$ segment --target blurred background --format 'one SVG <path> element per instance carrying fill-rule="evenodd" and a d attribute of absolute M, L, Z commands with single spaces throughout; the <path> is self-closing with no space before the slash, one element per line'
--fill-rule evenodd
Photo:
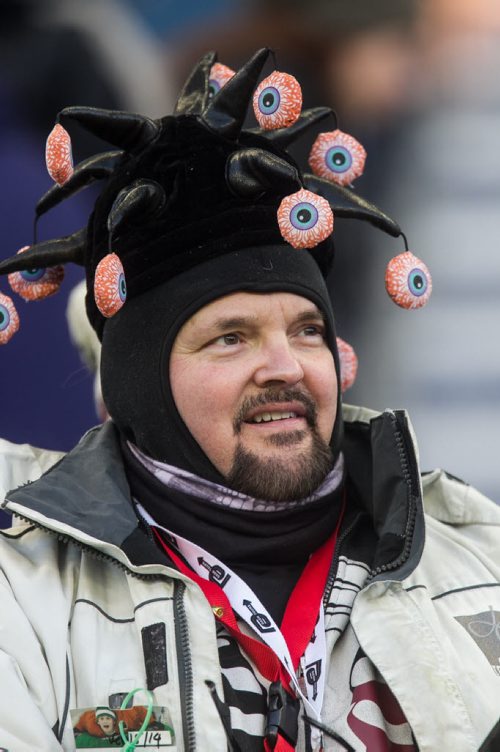
<path fill-rule="evenodd" d="M 0 215 L 1 259 L 32 242 L 34 203 L 52 185 L 44 164 L 45 141 L 60 108 L 73 104 L 126 109 L 157 117 L 171 112 L 177 90 L 199 56 L 208 49 L 217 49 L 220 61 L 236 69 L 259 47 L 267 45 L 276 50 L 277 67 L 295 75 L 303 87 L 304 107 L 329 104 L 338 113 L 339 127 L 355 136 L 369 152 L 365 172 L 354 187 L 398 220 L 409 240 L 410 249 L 427 263 L 433 276 L 434 292 L 427 307 L 415 313 L 396 308 L 384 291 L 384 271 L 388 260 L 404 250 L 403 243 L 358 222 L 340 219 L 336 224 L 337 263 L 330 282 L 339 335 L 354 347 L 359 359 L 359 377 L 345 401 L 377 408 L 408 408 L 418 437 L 423 470 L 439 466 L 477 486 L 483 492 L 500 502 L 498 421 L 500 417 L 500 302 L 500 145 L 500 4 L 492 0 L 235 0 L 1 0 L 0 5 Z M 68 268 L 60 294 L 40 303 L 25 303 L 15 296 L 22 329 L 0 353 L 2 391 L 0 435 L 12 441 L 65 450 L 102 417 L 95 404 L 92 367 L 96 360 L 77 314 L 71 314 L 72 334 L 68 329 L 66 314 L 69 294 L 82 277 L 82 270 Z M 71 233 L 86 224 L 95 194 L 90 187 L 40 219 L 39 240 Z M 75 163 L 107 146 L 72 126 Z M 295 148 L 295 156 L 305 164 L 312 141 L 306 137 Z M 8 294 L 7 282 L 2 279 L 0 289 Z"/>

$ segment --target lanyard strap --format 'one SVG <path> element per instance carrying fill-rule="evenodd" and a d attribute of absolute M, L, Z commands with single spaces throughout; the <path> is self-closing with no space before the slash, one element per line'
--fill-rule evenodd
<path fill-rule="evenodd" d="M 224 570 L 220 562 L 202 549 L 161 527 L 140 506 L 140 511 L 151 527 L 157 541 L 180 571 L 198 585 L 211 605 L 214 615 L 228 630 L 255 664 L 260 673 L 271 682 L 268 727 L 272 731 L 266 736 L 265 751 L 285 752 L 295 749 L 281 732 L 281 723 L 287 723 L 287 713 L 298 715 L 298 702 L 294 695 L 300 696 L 318 719 L 322 705 L 325 674 L 325 647 L 322 600 L 345 507 L 345 496 L 337 523 L 332 535 L 309 559 L 288 601 L 280 630 L 245 583 L 225 565 Z M 242 602 L 251 615 L 245 611 L 238 614 L 261 634 L 262 642 L 241 631 L 230 600 L 223 588 L 232 577 L 235 586 L 242 588 L 253 596 L 247 600 L 232 600 L 237 609 Z M 296 673 L 300 664 L 303 668 L 306 680 L 313 691 L 304 693 L 297 680 Z M 227 573 L 220 585 L 214 579 L 214 574 Z M 171 547 L 173 541 L 188 563 Z M 204 556 L 196 556 L 201 552 L 215 564 L 208 564 Z M 280 686 L 287 691 L 280 696 Z M 260 607 L 255 610 L 254 603 Z"/>
<path fill-rule="evenodd" d="M 219 585 L 203 578 L 196 572 L 189 567 L 185 563 L 166 542 L 158 528 L 152 527 L 153 532 L 157 540 L 179 570 L 198 585 L 207 599 L 217 620 L 223 623 L 228 630 L 237 640 L 246 653 L 251 657 L 261 674 L 272 683 L 280 678 L 281 670 L 280 662 L 274 652 L 261 642 L 240 631 L 235 615 L 228 598 Z"/>
<path fill-rule="evenodd" d="M 266 645 L 240 631 L 234 612 L 226 595 L 219 585 L 204 579 L 197 573 L 189 568 L 184 562 L 167 544 L 158 528 L 151 527 L 158 542 L 180 571 L 192 579 L 201 589 L 211 606 L 215 617 L 223 623 L 254 663 L 261 674 L 271 681 L 264 752 L 294 752 L 296 743 L 299 703 L 290 686 L 290 679 L 296 679 L 289 671 L 285 672 L 281 663 L 274 651 Z"/>

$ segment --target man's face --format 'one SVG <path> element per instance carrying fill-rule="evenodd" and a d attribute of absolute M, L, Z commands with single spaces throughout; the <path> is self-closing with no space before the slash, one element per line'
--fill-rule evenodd
<path fill-rule="evenodd" d="M 105 735 L 108 736 L 113 734 L 115 729 L 115 720 L 112 716 L 103 714 L 99 716 L 96 720 L 97 724 L 98 724 Z"/>
<path fill-rule="evenodd" d="M 310 300 L 291 293 L 260 294 L 241 292 L 220 298 L 200 309 L 181 328 L 173 345 L 170 361 L 170 382 L 177 409 L 193 437 L 230 486 L 258 498 L 282 500 L 306 497 L 320 484 L 332 465 L 331 453 L 328 445 L 336 417 L 337 382 L 333 357 L 325 341 L 325 327 L 321 312 Z"/>

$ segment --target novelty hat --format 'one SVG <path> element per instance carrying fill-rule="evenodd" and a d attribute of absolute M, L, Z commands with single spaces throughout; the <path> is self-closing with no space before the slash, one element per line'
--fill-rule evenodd
<path fill-rule="evenodd" d="M 102 369 L 103 394 L 109 412 L 124 435 L 153 457 L 199 472 L 218 482 L 221 478 L 189 434 L 175 408 L 168 381 L 168 357 L 177 332 L 190 315 L 211 300 L 236 291 L 290 291 L 313 300 L 326 315 L 328 342 L 345 389 L 352 381 L 357 361 L 351 347 L 335 337 L 331 304 L 325 282 L 335 256 L 332 235 L 337 217 L 366 220 L 394 237 L 402 236 L 407 250 L 390 263 L 386 276 L 386 288 L 396 303 L 407 308 L 421 307 L 430 296 L 431 282 L 427 268 L 410 252 L 399 224 L 354 191 L 350 183 L 363 172 L 366 151 L 351 135 L 341 132 L 331 109 L 321 107 L 303 111 L 300 85 L 293 76 L 276 70 L 258 83 L 271 50 L 261 49 L 236 73 L 216 61 L 215 52 L 201 58 L 181 90 L 173 115 L 156 120 L 133 113 L 72 106 L 62 110 L 48 139 L 46 153 L 48 170 L 56 183 L 36 205 L 36 218 L 97 179 L 105 182 L 87 226 L 73 235 L 24 247 L 17 255 L 0 263 L 0 274 L 8 274 L 11 288 L 25 299 L 37 300 L 54 293 L 61 283 L 65 264 L 72 261 L 85 267 L 87 282 L 86 314 L 103 344 Z M 73 120 L 117 148 L 89 158 L 73 169 L 70 138 L 65 126 Z M 287 147 L 325 121 L 331 128 L 314 139 L 309 160 L 310 172 L 303 172 L 289 153 Z M 0 293 L 0 343 L 8 341 L 20 325 L 12 298 Z M 258 127 L 243 128 L 251 99 Z M 337 426 L 331 443 L 337 448 L 341 429 Z M 344 368 L 339 367 L 338 352 L 343 355 Z"/>

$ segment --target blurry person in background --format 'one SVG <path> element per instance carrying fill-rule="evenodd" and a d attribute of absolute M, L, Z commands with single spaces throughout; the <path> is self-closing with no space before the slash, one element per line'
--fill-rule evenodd
<path fill-rule="evenodd" d="M 100 368 L 101 346 L 100 342 L 88 319 L 85 308 L 86 282 L 82 281 L 75 286 L 69 295 L 66 313 L 67 322 L 71 340 L 78 352 L 82 361 L 93 376 L 93 394 L 96 414 L 100 421 L 104 421 L 109 417 L 103 400 L 100 377 Z"/>

